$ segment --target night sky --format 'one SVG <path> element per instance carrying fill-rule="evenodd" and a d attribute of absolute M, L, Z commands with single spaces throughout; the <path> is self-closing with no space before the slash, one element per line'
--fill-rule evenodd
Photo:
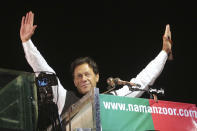
<path fill-rule="evenodd" d="M 106 1 L 95 1 L 67 1 L 60 3 L 56 1 L 51 2 L 47 1 L 40 2 L 18 3 L 11 3 L 1 4 L 0 13 L 1 18 L 0 23 L 1 44 L 0 51 L 0 68 L 16 70 L 29 72 L 33 72 L 31 68 L 28 64 L 24 56 L 24 52 L 21 43 L 19 33 L 21 18 L 25 15 L 27 11 L 33 11 L 35 15 L 34 23 L 38 26 L 32 38 L 33 42 L 49 64 L 56 72 L 61 82 L 67 90 L 75 88 L 72 82 L 72 78 L 70 72 L 70 63 L 76 58 L 80 56 L 90 56 L 97 62 L 100 72 L 100 81 L 98 85 L 100 92 L 106 91 L 107 84 L 105 80 L 109 77 L 118 77 L 123 80 L 128 81 L 139 73 L 151 60 L 155 58 L 162 48 L 162 36 L 164 32 L 166 24 L 170 24 L 172 35 L 174 61 L 167 61 L 163 71 L 154 84 L 152 88 L 164 88 L 165 92 L 164 96 L 159 97 L 159 99 L 170 101 L 191 103 L 196 104 L 197 97 L 196 88 L 196 58 L 197 14 L 197 10 L 195 4 L 178 1 L 173 3 L 169 1 L 140 1 L 136 2 Z"/>

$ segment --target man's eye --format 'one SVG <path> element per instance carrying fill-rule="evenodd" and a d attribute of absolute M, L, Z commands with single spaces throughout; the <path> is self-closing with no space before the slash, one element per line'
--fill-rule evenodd
<path fill-rule="evenodd" d="M 76 76 L 78 77 L 76 78 L 81 78 L 83 76 L 80 74 Z"/>
<path fill-rule="evenodd" d="M 91 75 L 88 73 L 84 74 L 88 77 Z"/>

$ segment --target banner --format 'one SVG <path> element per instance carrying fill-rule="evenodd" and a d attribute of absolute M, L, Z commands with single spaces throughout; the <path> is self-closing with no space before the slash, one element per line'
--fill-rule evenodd
<path fill-rule="evenodd" d="M 124 97 L 109 95 L 100 94 L 100 108 L 101 122 L 102 130 L 105 131 L 197 131 L 197 109 L 195 104 L 184 103 L 160 100 L 157 102 L 151 99 L 136 98 Z"/>

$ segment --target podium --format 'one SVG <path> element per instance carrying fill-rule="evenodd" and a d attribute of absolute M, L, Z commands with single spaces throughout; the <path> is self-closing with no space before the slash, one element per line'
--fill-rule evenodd
<path fill-rule="evenodd" d="M 62 119 L 66 120 L 66 131 L 197 131 L 197 108 L 195 104 L 177 102 L 158 100 L 160 101 L 156 102 L 152 99 L 134 98 L 119 96 L 110 95 L 104 94 L 99 94 L 99 90 L 100 89 L 96 88 L 90 92 L 77 102 L 70 107 L 67 112 L 62 115 Z"/>
<path fill-rule="evenodd" d="M 66 123 L 63 123 L 63 125 L 66 125 L 66 131 L 99 131 L 101 130 L 100 115 L 100 111 L 99 94 L 99 90 L 97 87 L 89 92 L 83 97 L 69 108 L 68 111 L 61 115 L 61 119 Z"/>
<path fill-rule="evenodd" d="M 37 101 L 37 96 L 36 87 L 34 83 L 34 75 L 33 73 L 18 71 L 6 69 L 1 69 L 0 67 L 0 131 L 35 131 L 36 129 L 37 120 L 38 116 Z"/>

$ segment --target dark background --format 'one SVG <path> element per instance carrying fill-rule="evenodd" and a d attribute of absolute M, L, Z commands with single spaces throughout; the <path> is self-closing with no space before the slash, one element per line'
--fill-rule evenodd
<path fill-rule="evenodd" d="M 0 23 L 1 46 L 0 47 L 0 68 L 10 69 L 31 72 L 33 71 L 26 61 L 20 39 L 19 33 L 21 18 L 30 10 L 35 13 L 35 24 L 38 25 L 32 40 L 41 53 L 45 58 L 50 66 L 55 70 L 65 88 L 70 89 L 74 88 L 69 70 L 71 61 L 80 56 L 90 56 L 96 61 L 99 66 L 100 74 L 100 81 L 98 85 L 100 92 L 106 91 L 107 84 L 105 80 L 109 77 L 119 77 L 123 80 L 128 81 L 139 73 L 151 60 L 155 58 L 162 48 L 162 36 L 164 32 L 166 24 L 170 24 L 171 28 L 173 44 L 173 49 L 174 61 L 167 61 L 163 71 L 154 84 L 153 88 L 164 88 L 165 92 L 165 96 L 161 96 L 160 99 L 164 100 L 180 102 L 192 103 L 196 104 L 196 61 L 196 38 L 197 34 L 196 29 L 197 20 L 196 13 L 197 11 L 194 3 L 177 1 L 142 1 L 134 2 L 112 1 L 69 1 L 61 2 L 55 1 L 51 2 L 47 1 L 21 2 L 9 2 L 1 4 L 0 13 L 1 18 Z"/>

